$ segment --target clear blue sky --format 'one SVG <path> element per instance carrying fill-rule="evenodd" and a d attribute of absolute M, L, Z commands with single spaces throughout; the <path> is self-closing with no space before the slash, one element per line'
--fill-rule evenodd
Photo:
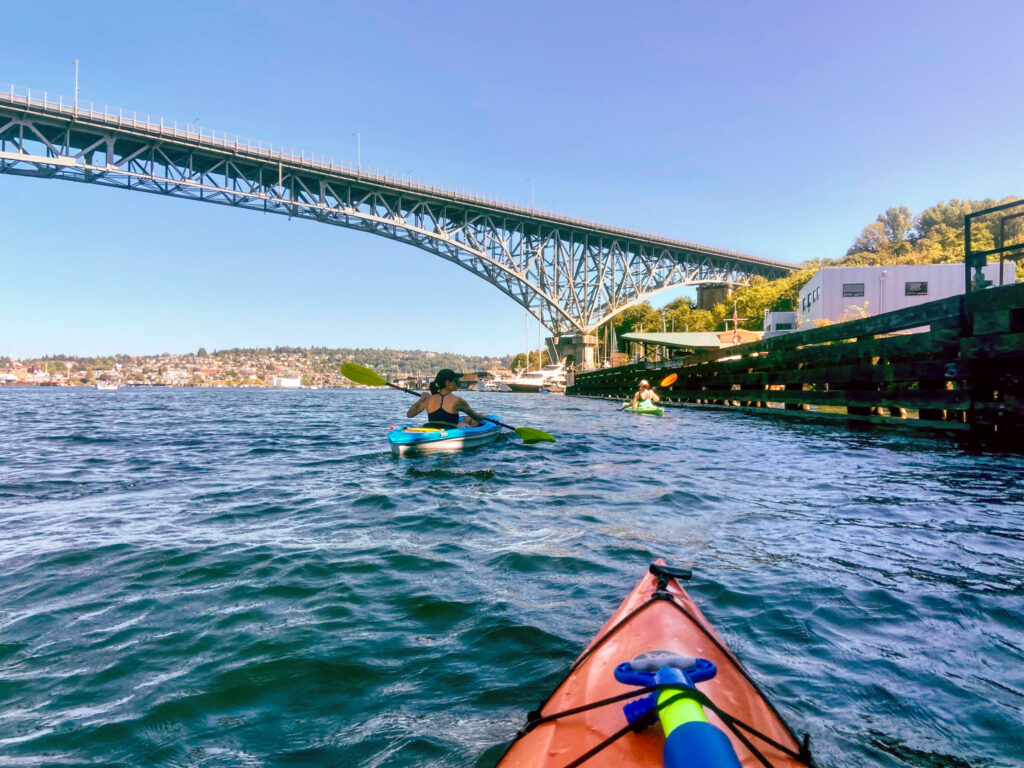
<path fill-rule="evenodd" d="M 794 262 L 842 255 L 863 226 L 889 206 L 906 205 L 916 212 L 943 199 L 1003 197 L 1024 192 L 1023 2 L 657 2 L 633 4 L 602 2 L 147 3 L 94 1 L 5 4 L 0 81 L 71 95 L 74 57 L 81 60 L 81 98 L 353 160 L 360 132 L 363 163 L 529 203 L 533 181 L 537 205 L 606 223 Z M 500 354 L 522 350 L 525 312 L 484 281 L 423 251 L 364 234 L 280 217 L 79 184 L 0 176 L 0 355 L 143 353 L 259 345 L 383 346 Z M 446 287 L 459 301 L 438 300 Z"/>

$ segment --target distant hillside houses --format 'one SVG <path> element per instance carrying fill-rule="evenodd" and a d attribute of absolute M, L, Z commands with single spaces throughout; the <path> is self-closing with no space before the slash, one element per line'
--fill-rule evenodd
<path fill-rule="evenodd" d="M 507 367 L 510 357 L 467 356 L 416 350 L 301 348 L 292 347 L 245 349 L 240 348 L 208 352 L 202 348 L 196 353 L 137 356 L 116 355 L 104 357 L 51 356 L 30 360 L 8 360 L 0 363 L 0 385 L 91 386 L 102 380 L 113 380 L 122 386 L 327 388 L 355 386 L 340 374 L 340 364 L 348 359 L 393 378 L 408 377 L 426 380 L 445 367 L 461 371 L 478 371 Z"/>

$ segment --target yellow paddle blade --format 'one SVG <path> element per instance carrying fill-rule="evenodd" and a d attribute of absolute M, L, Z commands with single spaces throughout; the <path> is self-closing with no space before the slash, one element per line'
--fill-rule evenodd
<path fill-rule="evenodd" d="M 678 374 L 672 373 L 665 377 L 660 383 L 660 387 L 666 387 L 670 386 L 675 383 L 678 378 Z"/>
<path fill-rule="evenodd" d="M 353 382 L 367 386 L 386 386 L 387 382 L 383 377 L 370 369 L 350 362 L 345 362 L 340 367 L 341 374 Z"/>
<path fill-rule="evenodd" d="M 526 444 L 533 444 L 537 442 L 556 442 L 556 439 L 550 434 L 537 429 L 525 427 L 518 427 L 513 430 L 521 437 Z"/>

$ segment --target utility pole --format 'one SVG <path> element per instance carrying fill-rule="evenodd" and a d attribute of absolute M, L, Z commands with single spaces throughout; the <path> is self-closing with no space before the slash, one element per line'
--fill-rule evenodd
<path fill-rule="evenodd" d="M 79 61 L 76 57 L 73 62 L 75 66 L 74 89 L 74 110 L 76 114 L 78 110 L 79 78 Z"/>

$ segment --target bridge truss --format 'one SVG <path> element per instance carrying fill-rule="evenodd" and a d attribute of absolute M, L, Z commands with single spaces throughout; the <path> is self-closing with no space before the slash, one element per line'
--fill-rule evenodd
<path fill-rule="evenodd" d="M 489 282 L 533 314 L 554 334 L 590 333 L 610 317 L 664 289 L 680 285 L 744 283 L 756 274 L 773 280 L 795 269 L 789 264 L 588 223 L 348 166 L 313 155 L 295 152 L 150 118 L 51 101 L 45 94 L 0 90 L 0 173 L 91 183 L 280 214 L 358 230 L 410 244 L 458 265 Z"/>

